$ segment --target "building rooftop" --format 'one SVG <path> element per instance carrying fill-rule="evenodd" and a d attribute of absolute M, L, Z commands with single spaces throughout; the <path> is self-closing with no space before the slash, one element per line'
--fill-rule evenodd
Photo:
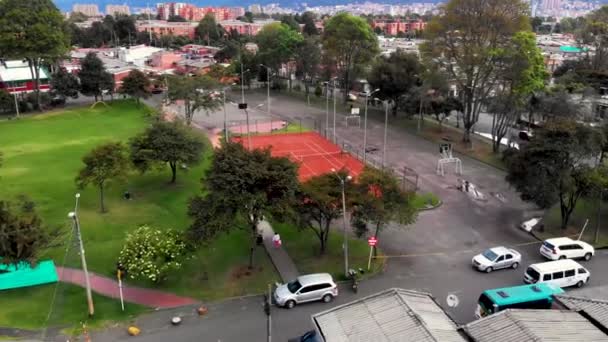
<path fill-rule="evenodd" d="M 5 82 L 27 81 L 32 80 L 32 75 L 28 63 L 21 60 L 13 60 L 0 63 L 0 81 Z M 39 68 L 40 75 L 40 79 L 48 79 L 49 75 L 48 71 L 43 67 Z"/>
<path fill-rule="evenodd" d="M 601 342 L 608 341 L 608 336 L 577 312 L 564 310 L 555 310 L 509 309 L 464 325 L 463 329 L 472 340 L 478 342 L 547 342 L 570 341 Z"/>
<path fill-rule="evenodd" d="M 367 341 L 382 342 L 394 341 L 407 342 L 411 341 L 422 342 L 461 342 L 465 341 L 464 337 L 459 333 L 456 325 L 434 300 L 430 294 L 422 292 L 393 288 L 331 309 L 312 316 L 313 323 L 325 342 Z"/>
<path fill-rule="evenodd" d="M 587 298 L 583 296 L 580 296 L 578 291 L 575 296 L 566 295 L 564 294 L 556 296 L 557 301 L 571 311 L 575 311 L 580 313 L 587 317 L 598 325 L 601 325 L 604 329 L 608 329 L 608 300 L 603 300 Z"/>

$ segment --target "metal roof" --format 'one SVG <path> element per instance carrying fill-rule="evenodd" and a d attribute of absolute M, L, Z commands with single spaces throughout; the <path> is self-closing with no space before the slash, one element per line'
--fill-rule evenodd
<path fill-rule="evenodd" d="M 13 60 L 9 61 L 5 61 L 4 63 L 0 63 L 0 82 L 7 82 L 28 81 L 32 80 L 32 75 L 28 63 L 20 60 Z M 41 80 L 45 79 L 49 79 L 49 74 L 47 70 L 43 67 L 39 67 L 39 76 Z"/>
<path fill-rule="evenodd" d="M 459 333 L 456 325 L 428 293 L 394 288 L 331 309 L 312 316 L 313 322 L 325 342 L 367 341 L 382 342 L 396 341 L 405 342 L 415 341 L 420 342 L 461 342 L 465 341 L 464 337 Z"/>
<path fill-rule="evenodd" d="M 577 296 L 561 295 L 557 295 L 556 298 L 559 302 L 567 308 L 573 311 L 582 312 L 588 316 L 588 317 L 604 327 L 608 329 L 608 300 L 603 300 L 593 299 Z"/>
<path fill-rule="evenodd" d="M 464 330 L 475 342 L 549 342 L 574 341 L 597 342 L 608 341 L 608 336 L 577 312 L 565 310 L 509 309 L 470 323 L 464 326 Z"/>

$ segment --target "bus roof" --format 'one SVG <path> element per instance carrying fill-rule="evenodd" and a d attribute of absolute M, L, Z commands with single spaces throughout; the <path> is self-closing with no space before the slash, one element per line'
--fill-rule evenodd
<path fill-rule="evenodd" d="M 544 283 L 539 283 L 537 284 L 525 285 L 487 290 L 482 293 L 489 297 L 496 305 L 501 306 L 524 302 L 539 300 L 544 299 L 553 295 L 565 292 L 559 287 Z"/>

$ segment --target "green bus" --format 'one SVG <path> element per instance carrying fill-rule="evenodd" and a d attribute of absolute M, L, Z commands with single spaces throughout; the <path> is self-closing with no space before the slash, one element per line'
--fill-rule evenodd
<path fill-rule="evenodd" d="M 503 310 L 512 308 L 521 309 L 551 309 L 553 302 L 553 295 L 560 294 L 564 292 L 561 288 L 547 283 L 537 283 L 537 284 L 517 286 L 487 290 L 482 293 L 479 298 L 475 314 L 475 318 L 480 318 Z"/>

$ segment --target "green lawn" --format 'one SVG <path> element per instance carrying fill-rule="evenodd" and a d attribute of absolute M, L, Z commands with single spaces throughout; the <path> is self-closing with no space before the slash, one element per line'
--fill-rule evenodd
<path fill-rule="evenodd" d="M 124 141 L 144 129 L 149 122 L 144 109 L 136 107 L 133 103 L 117 101 L 108 108 L 101 106 L 91 109 L 87 107 L 33 116 L 25 119 L 0 122 L 0 149 L 4 154 L 4 164 L 0 169 L 1 198 L 11 198 L 24 193 L 35 201 L 38 211 L 48 225 L 62 227 L 66 233 L 71 225 L 66 214 L 74 208 L 74 195 L 77 191 L 74 179 L 82 165 L 80 158 L 93 147 L 106 141 Z M 186 171 L 178 170 L 177 185 L 169 185 L 170 173 L 168 168 L 141 175 L 133 171 L 124 182 L 112 183 L 106 193 L 107 214 L 99 214 L 98 192 L 90 187 L 81 192 L 79 214 L 89 269 L 106 276 L 114 276 L 115 264 L 126 234 L 141 225 L 146 224 L 160 228 L 186 229 L 190 222 L 186 214 L 188 199 L 201 191 L 200 180 L 204 170 L 209 165 L 211 150 L 206 151 L 203 163 Z M 166 282 L 155 287 L 205 300 L 258 292 L 266 288 L 266 284 L 276 279 L 274 271 L 265 253 L 257 253 L 258 267 L 250 274 L 242 270 L 248 259 L 249 241 L 245 231 L 235 231 L 202 248 L 186 262 L 184 268 Z M 13 306 L 0 305 L 0 326 L 35 327 L 47 316 L 50 292 L 46 286 L 0 293 L 0 302 L 4 304 L 9 297 Z M 79 323 L 74 317 L 83 319 L 80 308 L 67 306 L 63 323 Z M 61 263 L 66 246 L 60 246 L 44 252 L 44 257 Z M 97 316 L 109 319 L 124 318 L 111 310 L 105 312 L 102 304 Z M 66 291 L 69 303 L 81 300 L 82 293 Z M 11 313 L 21 307 L 29 309 L 28 318 Z M 125 189 L 132 193 L 133 199 L 128 201 L 121 198 Z M 69 266 L 79 267 L 78 258 L 68 258 Z"/>
<path fill-rule="evenodd" d="M 600 216 L 600 232 L 598 242 L 595 244 L 595 236 L 598 220 L 598 198 L 580 198 L 577 205 L 571 216 L 567 229 L 561 230 L 561 217 L 559 203 L 548 210 L 544 217 L 544 222 L 545 232 L 535 232 L 540 238 L 547 238 L 561 236 L 572 236 L 576 238 L 584 225 L 586 220 L 590 220 L 584 232 L 582 239 L 599 247 L 603 247 L 608 246 L 608 202 L 603 201 Z"/>
<path fill-rule="evenodd" d="M 320 244 L 317 236 L 310 229 L 300 230 L 292 225 L 277 223 L 273 223 L 273 229 L 280 234 L 283 246 L 294 261 L 299 272 L 303 274 L 321 272 L 327 272 L 333 275 L 337 279 L 344 279 L 344 258 L 342 249 L 343 237 L 340 223 L 338 221 L 335 227 L 332 227 L 328 241 L 327 249 L 325 255 L 320 255 Z M 369 247 L 366 240 L 350 238 L 349 241 L 349 268 L 357 269 L 362 268 L 366 270 L 370 251 Z M 380 261 L 372 261 L 371 274 L 379 271 L 384 265 L 383 259 L 377 259 Z"/>
<path fill-rule="evenodd" d="M 414 207 L 419 210 L 426 209 L 424 208 L 434 207 L 438 205 L 440 201 L 438 197 L 432 193 L 417 193 L 414 198 L 413 201 Z"/>

